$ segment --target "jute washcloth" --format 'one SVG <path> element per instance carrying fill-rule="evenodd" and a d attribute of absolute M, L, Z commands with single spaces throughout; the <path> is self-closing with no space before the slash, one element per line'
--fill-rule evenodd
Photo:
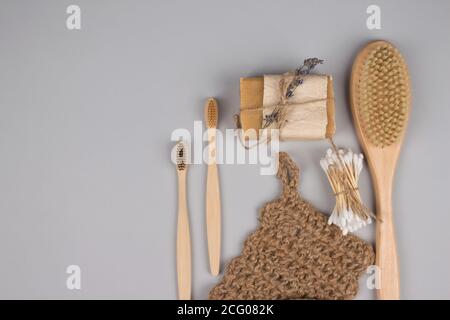
<path fill-rule="evenodd" d="M 282 183 L 282 192 L 280 198 L 266 204 L 261 211 L 259 228 L 246 239 L 241 255 L 230 262 L 220 283 L 213 288 L 208 297 L 212 299 L 349 299 L 354 297 L 358 290 L 358 279 L 374 260 L 373 247 L 354 235 L 344 236 L 338 226 L 327 224 L 327 216 L 319 212 L 298 194 L 299 169 L 287 153 L 281 152 L 279 156 L 279 164 L 277 176 Z"/>

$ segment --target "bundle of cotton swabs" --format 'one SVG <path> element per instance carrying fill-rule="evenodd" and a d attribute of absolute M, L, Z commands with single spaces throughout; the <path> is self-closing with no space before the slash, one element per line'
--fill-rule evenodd
<path fill-rule="evenodd" d="M 365 207 L 361 199 L 358 188 L 358 182 L 361 171 L 363 167 L 363 154 L 354 154 L 351 150 L 345 151 L 341 149 L 333 148 L 335 149 L 328 149 L 325 157 L 321 159 L 320 164 L 322 168 L 325 172 L 331 185 L 336 198 L 336 204 L 334 209 L 329 218 L 328 223 L 338 225 L 345 236 L 349 232 L 353 232 L 372 222 L 372 218 L 375 218 L 372 212 Z"/>

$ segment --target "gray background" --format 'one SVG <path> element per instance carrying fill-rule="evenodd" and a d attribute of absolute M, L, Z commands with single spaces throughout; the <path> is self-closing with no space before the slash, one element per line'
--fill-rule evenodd
<path fill-rule="evenodd" d="M 193 121 L 202 119 L 204 98 L 215 95 L 220 103 L 220 129 L 233 128 L 232 116 L 239 109 L 239 77 L 283 72 L 296 67 L 305 57 L 316 56 L 327 60 L 319 70 L 334 75 L 337 110 L 336 143 L 359 150 L 348 107 L 347 87 L 350 68 L 357 50 L 370 40 L 382 38 L 394 42 L 403 53 L 409 65 L 413 90 L 413 106 L 408 133 L 398 169 L 394 199 L 394 209 L 401 266 L 401 298 L 450 298 L 450 214 L 448 205 L 450 92 L 448 83 L 450 47 L 449 1 L 179 1 L 0 1 L 0 298 L 121 298 L 176 299 L 175 244 L 176 218 L 176 172 L 169 158 L 171 146 L 170 135 L 174 128 L 193 129 Z M 279 186 L 274 176 L 260 176 L 256 165 L 225 165 L 220 168 L 223 206 L 223 264 L 239 253 L 244 239 L 257 225 L 257 211 L 265 202 L 277 197 Z M 218 280 L 208 274 L 204 213 L 205 166 L 196 165 L 189 168 L 188 185 L 193 253 L 193 298 L 202 299 Z M 324 142 L 283 143 L 282 149 L 289 152 L 301 168 L 301 193 L 323 212 L 330 212 L 334 203 L 328 183 L 317 163 L 329 145 Z M 66 6 L 74 3 L 81 5 L 82 31 L 66 30 Z M 371 31 L 366 28 L 366 7 L 374 2 L 382 9 L 382 30 Z M 76 264 L 82 268 L 82 290 L 66 289 L 66 266 Z M 361 189 L 367 204 L 373 206 L 370 177 L 366 169 L 361 179 Z M 363 278 L 359 299 L 373 299 L 375 293 L 365 288 Z M 373 241 L 373 227 L 358 233 L 365 239 Z"/>

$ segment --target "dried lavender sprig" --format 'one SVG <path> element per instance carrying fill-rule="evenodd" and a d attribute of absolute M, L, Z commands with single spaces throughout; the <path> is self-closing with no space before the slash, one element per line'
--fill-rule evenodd
<path fill-rule="evenodd" d="M 300 66 L 300 67 L 295 70 L 295 75 L 306 75 L 310 73 L 318 64 L 323 64 L 324 60 L 316 58 L 307 58 L 306 60 L 305 58 L 303 65 Z"/>
<path fill-rule="evenodd" d="M 295 75 L 293 79 L 289 85 L 286 91 L 285 97 L 288 98 L 293 97 L 294 93 L 298 86 L 300 86 L 303 82 L 303 76 L 310 74 L 311 71 L 319 64 L 323 64 L 324 60 L 323 60 L 316 58 L 307 58 L 309 59 L 305 59 L 303 65 L 302 65 L 295 70 L 294 75 Z"/>
<path fill-rule="evenodd" d="M 279 120 L 280 114 L 278 109 L 276 109 L 271 113 L 269 114 L 264 117 L 263 122 L 262 129 L 265 129 L 269 127 L 272 123 L 280 121 Z"/>
<path fill-rule="evenodd" d="M 316 58 L 305 58 L 303 65 L 294 70 L 294 77 L 289 84 L 286 90 L 284 97 L 287 99 L 293 96 L 296 89 L 299 86 L 304 82 L 303 76 L 307 75 L 319 64 L 323 64 L 324 60 Z M 269 127 L 273 123 L 279 123 L 283 117 L 284 113 L 281 109 L 280 105 L 274 109 L 272 113 L 269 114 L 264 117 L 262 127 L 263 129 Z"/>

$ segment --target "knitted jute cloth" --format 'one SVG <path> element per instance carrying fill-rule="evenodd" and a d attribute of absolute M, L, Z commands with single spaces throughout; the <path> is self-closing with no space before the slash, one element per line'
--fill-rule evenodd
<path fill-rule="evenodd" d="M 343 236 L 341 230 L 336 225 L 328 225 L 326 216 L 318 212 L 307 202 L 301 198 L 297 190 L 299 178 L 299 169 L 286 152 L 280 152 L 279 157 L 279 164 L 277 176 L 281 181 L 283 189 L 280 198 L 265 205 L 261 212 L 259 228 L 246 239 L 241 255 L 231 261 L 221 282 L 212 289 L 209 295 L 209 299 L 350 299 L 356 295 L 358 288 L 358 278 L 374 260 L 374 254 L 372 246 L 353 235 Z"/>

